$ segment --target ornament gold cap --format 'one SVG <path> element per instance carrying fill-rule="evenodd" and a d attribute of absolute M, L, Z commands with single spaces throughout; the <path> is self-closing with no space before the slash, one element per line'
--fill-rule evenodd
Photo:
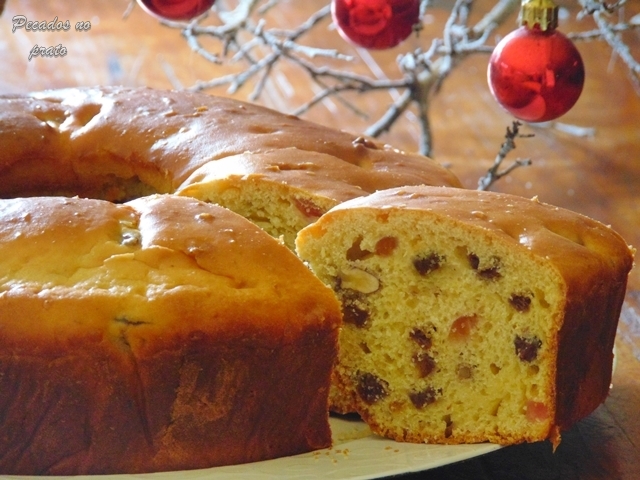
<path fill-rule="evenodd" d="M 543 31 L 550 30 L 554 30 L 558 24 L 558 6 L 551 0 L 522 0 L 519 22 L 520 26 L 527 26 L 532 29 L 537 25 L 539 29 Z"/>

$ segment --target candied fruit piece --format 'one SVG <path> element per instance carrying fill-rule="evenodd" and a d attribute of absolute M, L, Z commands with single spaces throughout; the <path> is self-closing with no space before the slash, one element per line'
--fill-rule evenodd
<path fill-rule="evenodd" d="M 531 422 L 542 421 L 549 419 L 549 409 L 544 403 L 530 400 L 526 402 L 525 412 L 527 420 Z"/>
<path fill-rule="evenodd" d="M 413 356 L 412 360 L 414 364 L 417 368 L 419 373 L 420 378 L 426 377 L 432 373 L 436 369 L 436 364 L 435 359 L 431 356 L 425 353 L 421 352 Z"/>
<path fill-rule="evenodd" d="M 517 335 L 516 336 L 514 341 L 515 351 L 520 360 L 524 362 L 532 362 L 537 358 L 538 352 L 543 342 L 536 336 L 524 337 Z"/>
<path fill-rule="evenodd" d="M 519 312 L 524 313 L 529 312 L 532 300 L 529 296 L 521 294 L 517 294 L 513 293 L 509 299 L 509 303 L 515 310 Z"/>
<path fill-rule="evenodd" d="M 458 378 L 458 379 L 463 380 L 471 379 L 473 376 L 473 368 L 471 365 L 465 364 L 459 364 L 456 368 L 456 374 Z"/>
<path fill-rule="evenodd" d="M 376 221 L 379 223 L 384 223 L 382 224 L 388 223 L 389 219 L 389 211 L 381 211 L 376 214 Z"/>
<path fill-rule="evenodd" d="M 468 315 L 466 316 L 462 316 L 456 319 L 452 324 L 450 328 L 448 338 L 455 341 L 463 341 L 468 339 L 472 331 L 476 326 L 479 320 L 477 315 Z"/>
<path fill-rule="evenodd" d="M 431 253 L 414 258 L 413 265 L 416 270 L 421 276 L 425 276 L 430 273 L 436 270 L 441 266 L 445 259 L 445 257 L 438 254 L 432 251 Z"/>
<path fill-rule="evenodd" d="M 410 400 L 416 408 L 420 409 L 435 402 L 442 392 L 441 389 L 436 389 L 432 386 L 428 386 L 428 387 L 420 391 L 416 392 L 410 392 L 409 395 Z"/>
<path fill-rule="evenodd" d="M 398 243 L 398 238 L 391 236 L 386 236 L 377 241 L 375 247 L 375 254 L 381 256 L 390 256 L 397 247 Z"/>
<path fill-rule="evenodd" d="M 388 394 L 388 389 L 389 385 L 386 381 L 371 373 L 366 372 L 358 375 L 356 386 L 356 391 L 362 400 L 369 405 L 371 405 L 385 398 Z"/>
<path fill-rule="evenodd" d="M 324 214 L 324 209 L 317 205 L 310 199 L 299 197 L 301 198 L 294 198 L 294 205 L 303 215 L 307 217 L 318 218 Z"/>

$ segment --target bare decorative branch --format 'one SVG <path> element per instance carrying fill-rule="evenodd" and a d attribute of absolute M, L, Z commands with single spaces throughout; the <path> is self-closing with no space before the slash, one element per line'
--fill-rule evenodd
<path fill-rule="evenodd" d="M 509 153 L 516 148 L 515 138 L 530 138 L 534 136 L 533 134 L 520 134 L 520 130 L 521 122 L 514 121 L 511 128 L 507 127 L 505 136 L 505 140 L 502 144 L 492 166 L 483 177 L 480 178 L 478 184 L 478 190 L 487 190 L 497 181 L 517 168 L 524 166 L 528 166 L 532 163 L 530 159 L 517 159 L 511 165 L 500 171 L 503 162 Z"/>
<path fill-rule="evenodd" d="M 253 90 L 248 98 L 259 101 L 268 80 L 281 63 L 292 64 L 307 76 L 316 93 L 291 113 L 303 114 L 330 97 L 362 118 L 369 119 L 369 113 L 347 100 L 345 93 L 352 92 L 362 94 L 378 91 L 393 93 L 386 109 L 378 119 L 373 119 L 364 133 L 376 137 L 390 130 L 405 113 L 412 109 L 418 119 L 421 135 L 418 148 L 423 155 L 432 156 L 433 144 L 430 122 L 432 100 L 453 70 L 468 56 L 478 54 L 489 55 L 495 47 L 488 43 L 495 29 L 514 15 L 522 0 L 496 0 L 492 8 L 472 25 L 470 13 L 475 0 L 455 0 L 439 37 L 434 39 L 425 50 L 419 49 L 399 55 L 396 64 L 398 71 L 369 76 L 356 73 L 352 67 L 352 57 L 336 50 L 319 48 L 304 43 L 304 36 L 329 20 L 331 15 L 329 2 L 302 23 L 289 29 L 271 28 L 265 19 L 265 13 L 278 7 L 281 0 L 217 0 L 211 13 L 189 22 L 162 21 L 165 26 L 181 30 L 190 48 L 208 62 L 233 65 L 235 71 L 188 87 L 197 91 L 226 86 L 232 95 L 250 84 Z M 634 58 L 622 36 L 624 32 L 640 30 L 640 16 L 624 21 L 625 0 L 577 0 L 581 8 L 578 17 L 592 17 L 595 28 L 589 31 L 569 33 L 569 37 L 577 41 L 604 40 L 628 68 L 631 78 L 640 95 L 640 62 Z M 480 182 L 480 188 L 485 189 L 514 168 L 528 164 L 528 161 L 517 161 L 505 171 L 497 171 L 507 153 L 513 148 L 515 138 L 521 137 L 518 132 L 519 122 L 507 131 L 507 139 L 496 159 L 497 164 Z M 200 41 L 204 36 L 219 41 L 220 49 L 214 52 L 204 48 Z M 582 135 L 593 133 L 590 128 L 564 125 L 564 130 Z M 420 20 L 432 6 L 433 0 L 420 0 Z M 417 32 L 422 28 L 421 24 L 414 27 Z M 618 21 L 610 21 L 615 13 Z"/>
<path fill-rule="evenodd" d="M 620 37 L 620 33 L 626 31 L 633 29 L 640 29 L 640 19 L 635 18 L 628 22 L 620 22 L 616 24 L 612 24 L 608 19 L 614 12 L 625 4 L 627 0 L 620 0 L 610 5 L 603 1 L 599 0 L 578 0 L 583 9 L 579 16 L 591 15 L 598 29 L 581 35 L 572 35 L 576 39 L 602 39 L 608 43 L 614 53 L 625 63 L 629 70 L 631 79 L 637 91 L 640 93 L 640 62 L 633 57 L 629 48 Z"/>
<path fill-rule="evenodd" d="M 168 27 L 180 29 L 190 48 L 207 61 L 218 64 L 243 62 L 247 65 L 239 71 L 193 85 L 190 90 L 204 90 L 227 85 L 229 93 L 233 94 L 252 82 L 255 88 L 249 98 L 258 101 L 267 79 L 280 62 L 294 63 L 321 91 L 296 109 L 295 113 L 302 114 L 330 96 L 360 115 L 364 114 L 341 96 L 346 92 L 396 91 L 400 96 L 390 103 L 385 113 L 366 130 L 369 135 L 377 136 L 391 129 L 400 116 L 410 108 L 416 108 L 422 134 L 420 150 L 425 155 L 432 155 L 432 139 L 429 122 L 431 99 L 451 72 L 466 56 L 476 53 L 489 54 L 493 49 L 486 44 L 492 30 L 517 9 L 520 0 L 502 0 L 474 26 L 469 26 L 469 12 L 474 0 L 456 0 L 443 31 L 442 38 L 434 40 L 428 50 L 410 52 L 399 57 L 397 62 L 400 78 L 375 78 L 354 73 L 351 69 L 351 57 L 335 50 L 318 48 L 300 43 L 300 39 L 319 24 L 330 18 L 330 6 L 326 5 L 298 26 L 289 30 L 267 28 L 261 16 L 265 11 L 277 7 L 279 0 L 238 0 L 236 7 L 228 10 L 224 1 L 216 2 L 215 10 L 221 23 L 213 26 L 203 24 L 206 16 L 189 23 L 168 21 L 161 22 Z M 212 52 L 203 47 L 199 39 L 204 36 L 217 39 L 221 44 L 220 52 Z M 344 68 L 330 68 L 314 60 L 324 58 L 346 63 Z M 432 0 L 422 0 L 420 8 L 423 15 L 431 5 Z"/>

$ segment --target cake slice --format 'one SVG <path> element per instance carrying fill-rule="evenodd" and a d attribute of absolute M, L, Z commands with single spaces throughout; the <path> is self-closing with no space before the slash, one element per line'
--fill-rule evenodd
<path fill-rule="evenodd" d="M 68 475 L 134 473 L 194 469 L 256 461 L 297 454 L 331 445 L 327 394 L 337 353 L 340 306 L 332 291 L 319 281 L 288 248 L 242 217 L 226 209 L 185 197 L 167 195 L 144 197 L 122 205 L 81 198 L 42 197 L 0 200 L 0 474 L 31 475 Z"/>
<path fill-rule="evenodd" d="M 297 239 L 297 253 L 341 299 L 345 325 L 341 331 L 339 362 L 334 374 L 331 399 L 334 412 L 358 412 L 376 433 L 401 441 L 447 443 L 493 442 L 507 444 L 551 439 L 557 445 L 562 431 L 590 413 L 606 398 L 610 386 L 614 339 L 633 251 L 612 229 L 582 215 L 519 197 L 497 193 L 422 186 L 392 189 L 342 203 L 301 231 Z"/>
<path fill-rule="evenodd" d="M 194 171 L 177 190 L 177 194 L 195 197 L 208 202 L 220 204 L 248 218 L 276 238 L 282 238 L 287 246 L 293 250 L 296 236 L 299 230 L 316 220 L 329 209 L 344 201 L 369 194 L 379 190 L 402 186 L 423 184 L 443 186 L 459 186 L 459 180 L 450 172 L 429 158 L 401 153 L 362 137 L 355 137 L 352 143 L 342 144 L 340 149 L 330 144 L 325 147 L 325 151 L 311 151 L 293 147 L 245 153 L 211 161 Z"/>

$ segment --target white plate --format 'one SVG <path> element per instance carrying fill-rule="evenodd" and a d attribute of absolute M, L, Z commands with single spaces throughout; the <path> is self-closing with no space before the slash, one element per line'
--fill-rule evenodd
<path fill-rule="evenodd" d="M 343 418 L 331 417 L 330 422 L 333 434 L 334 447 L 294 456 L 254 463 L 180 472 L 166 472 L 150 474 L 94 476 L 50 477 L 0 476 L 0 479 L 24 479 L 50 480 L 67 478 L 71 480 L 174 480 L 245 480 L 303 480 L 307 479 L 348 480 L 362 480 L 375 479 L 393 475 L 421 471 L 464 460 L 499 449 L 500 445 L 488 444 L 464 445 L 433 445 L 400 443 L 373 435 L 362 421 Z"/>

